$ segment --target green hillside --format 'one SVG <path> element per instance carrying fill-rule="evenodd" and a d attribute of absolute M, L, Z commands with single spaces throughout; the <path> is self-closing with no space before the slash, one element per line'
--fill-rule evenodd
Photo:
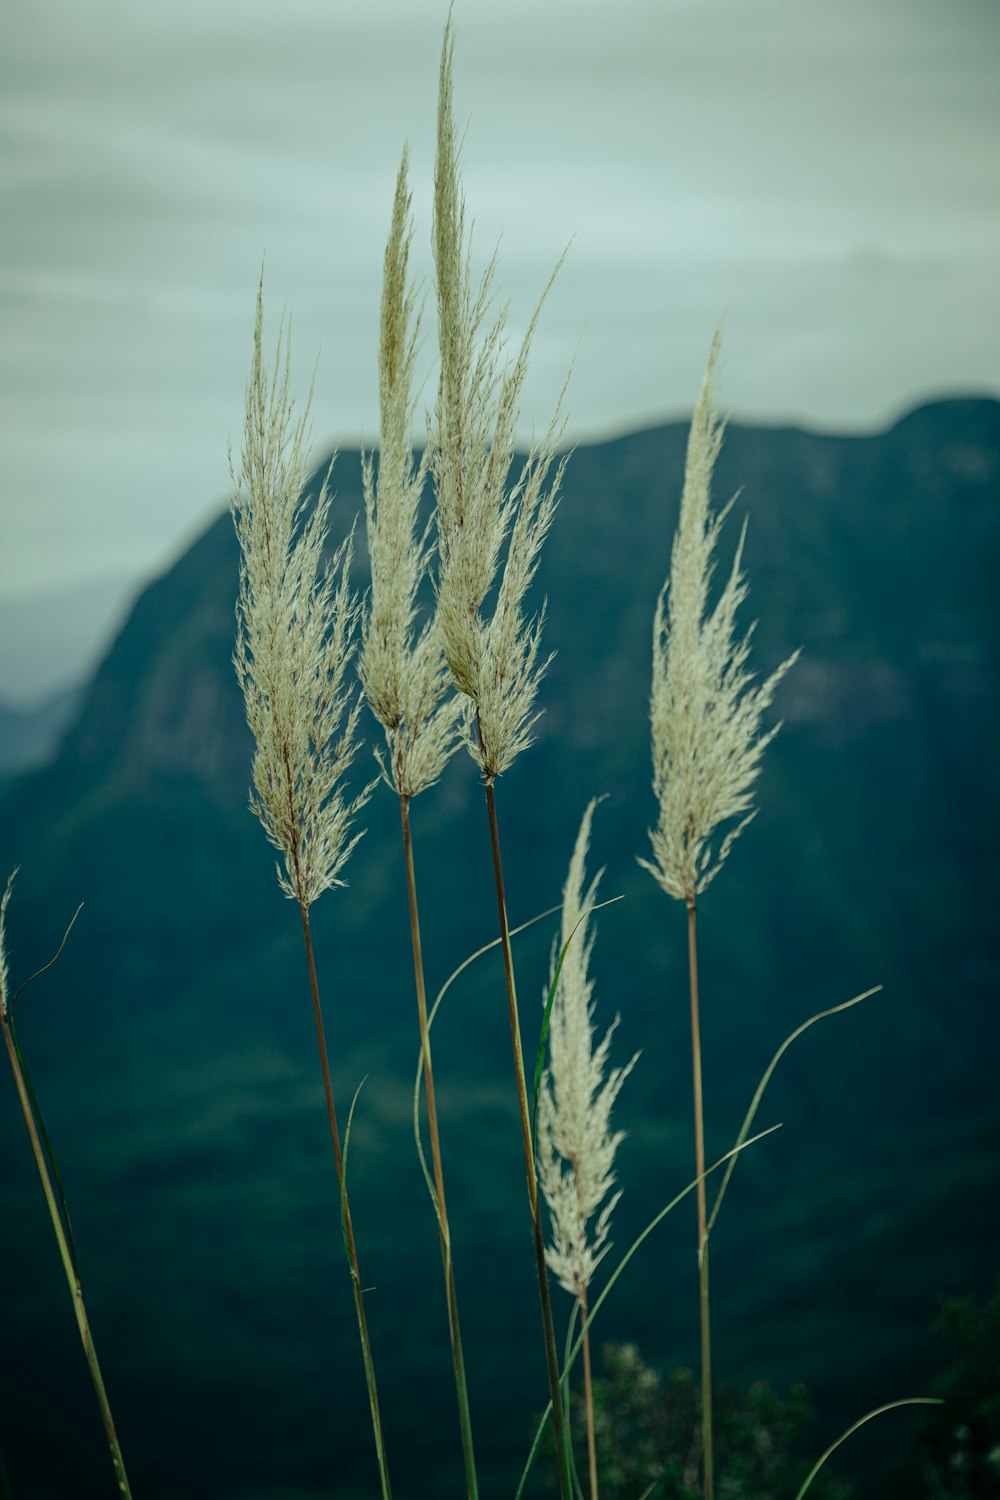
<path fill-rule="evenodd" d="M 755 668 L 764 673 L 800 645 L 803 657 L 778 691 L 783 730 L 765 756 L 757 817 L 700 907 L 708 1154 L 730 1146 L 759 1075 L 786 1034 L 809 1015 L 881 982 L 883 994 L 811 1031 L 781 1063 L 760 1115 L 783 1129 L 745 1154 L 713 1240 L 713 1320 L 720 1380 L 806 1381 L 816 1409 L 815 1452 L 871 1405 L 922 1391 L 936 1371 L 928 1327 L 941 1293 L 984 1290 L 997 1273 L 997 997 L 1000 962 L 995 914 L 1000 403 L 959 400 L 922 407 L 884 434 L 862 438 L 731 427 L 717 468 L 717 496 L 743 489 L 721 545 L 728 560 L 745 512 Z M 65 954 L 18 1007 L 21 1037 L 64 1173 L 97 1341 L 135 1491 L 146 1499 L 299 1500 L 374 1494 L 375 1472 L 296 913 L 276 888 L 273 854 L 246 808 L 251 746 L 231 665 L 238 549 L 226 514 L 134 605 L 53 764 L 0 790 L 0 869 L 22 866 L 7 920 L 15 982 L 48 959 L 77 903 L 86 902 Z M 677 424 L 577 450 L 540 572 L 552 662 L 536 745 L 497 786 L 513 922 L 557 903 L 582 809 L 598 793 L 592 861 L 606 866 L 603 893 L 626 898 L 600 914 L 593 965 L 600 1018 L 620 1016 L 618 1058 L 643 1053 L 619 1100 L 621 1198 L 613 1236 L 620 1250 L 692 1173 L 684 915 L 637 865 L 652 820 L 647 705 L 652 615 L 676 520 L 687 428 Z M 337 1088 L 344 1107 L 365 1076 L 350 1149 L 352 1201 L 397 1497 L 407 1500 L 460 1494 L 462 1473 L 434 1222 L 413 1147 L 410 1116 L 417 1043 L 396 803 L 380 788 L 343 889 L 322 897 L 313 922 Z M 462 1320 L 484 1500 L 510 1496 L 546 1389 L 500 961 L 481 959 L 451 992 L 435 1029 L 435 1063 Z M 0 1272 L 0 1444 L 17 1500 L 106 1496 L 113 1481 L 10 1079 L 0 1083 Z M 430 985 L 495 935 L 483 796 L 466 756 L 412 812 Z M 652 1236 L 607 1305 L 605 1337 L 632 1340 L 664 1371 L 696 1357 L 694 1209 L 686 1204 Z M 915 1424 L 899 1413 L 840 1458 L 860 1497 L 887 1494 L 878 1466 L 904 1454 Z M 516 941 L 522 1014 L 532 1055 L 554 924 L 544 922 Z M 347 529 L 361 505 L 358 454 L 343 453 L 334 467 L 334 525 Z"/>

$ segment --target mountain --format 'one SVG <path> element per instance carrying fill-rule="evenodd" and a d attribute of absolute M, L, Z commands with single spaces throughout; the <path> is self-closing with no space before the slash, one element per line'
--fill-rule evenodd
<path fill-rule="evenodd" d="M 75 717 L 83 696 L 81 686 L 60 691 L 33 708 L 23 708 L 0 702 L 0 777 L 36 766 L 51 757 L 58 745 L 61 732 Z"/>
<path fill-rule="evenodd" d="M 765 756 L 756 817 L 700 907 L 708 1154 L 727 1150 L 774 1049 L 805 1018 L 881 982 L 881 994 L 809 1031 L 779 1064 L 758 1118 L 783 1127 L 741 1160 L 713 1239 L 713 1321 L 719 1379 L 806 1380 L 818 1412 L 810 1454 L 872 1406 L 926 1389 L 936 1370 L 927 1328 L 941 1293 L 984 1290 L 997 1271 L 997 941 L 995 915 L 997 569 L 1000 538 L 1000 403 L 955 400 L 924 406 L 876 437 L 730 426 L 716 474 L 719 498 L 742 489 L 721 544 L 728 560 L 745 513 L 754 665 L 763 673 L 801 645 L 776 707 L 784 726 Z M 136 1494 L 280 1500 L 375 1493 L 374 1468 L 296 914 L 276 888 L 273 853 L 246 807 L 251 747 L 231 664 L 238 557 L 229 516 L 222 516 L 173 568 L 141 594 L 96 675 L 52 765 L 11 781 L 0 794 L 0 867 L 22 866 L 7 917 L 15 981 L 49 958 L 79 901 L 86 902 L 64 954 L 19 1004 L 19 1030 L 66 1183 L 98 1347 Z M 516 924 L 557 903 L 582 808 L 597 793 L 592 861 L 606 867 L 602 893 L 626 898 L 599 914 L 593 964 L 599 1025 L 619 1015 L 617 1057 L 643 1052 L 619 1099 L 621 1198 L 612 1235 L 619 1253 L 693 1172 L 684 918 L 638 866 L 652 819 L 647 711 L 651 622 L 677 516 L 687 428 L 675 424 L 576 450 L 540 571 L 551 662 L 536 743 L 497 787 L 510 910 Z M 364 1077 L 349 1148 L 352 1203 L 397 1496 L 410 1500 L 462 1491 L 434 1221 L 414 1152 L 410 1120 L 417 1046 L 396 806 L 379 787 L 342 889 L 321 898 L 313 929 L 342 1111 Z M 512 1494 L 545 1388 L 501 973 L 495 952 L 478 960 L 451 990 L 435 1027 L 435 1062 L 461 1310 L 484 1499 Z M 0 1086 L 2 1270 L 0 1443 L 18 1500 L 107 1494 L 110 1471 L 12 1088 Z M 416 860 L 431 988 L 493 935 L 495 916 L 482 795 L 467 756 L 413 807 Z M 608 1301 L 602 1338 L 631 1339 L 661 1369 L 697 1358 L 694 1210 L 687 1202 L 644 1245 Z M 905 1453 L 916 1423 L 894 1412 L 837 1454 L 860 1496 L 888 1495 L 883 1467 Z M 527 1055 L 535 1052 L 552 919 L 516 939 Z M 346 531 L 360 507 L 359 455 L 344 452 L 334 467 L 334 525 Z"/>
<path fill-rule="evenodd" d="M 138 584 L 132 576 L 116 575 L 0 599 L 0 700 L 19 709 L 33 709 L 80 682 L 95 670 L 138 591 Z M 3 742 L 3 729 L 0 725 L 0 746 Z"/>

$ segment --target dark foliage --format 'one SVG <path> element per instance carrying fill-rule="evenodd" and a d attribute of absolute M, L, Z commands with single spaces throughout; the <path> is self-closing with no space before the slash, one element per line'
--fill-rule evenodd
<path fill-rule="evenodd" d="M 701 1427 L 698 1385 L 690 1370 L 678 1367 L 665 1377 L 645 1364 L 635 1344 L 603 1346 L 604 1375 L 594 1385 L 595 1427 L 601 1500 L 700 1500 Z M 814 1420 L 803 1385 L 795 1385 L 782 1397 L 765 1381 L 756 1381 L 740 1394 L 724 1387 L 717 1391 L 713 1410 L 717 1500 L 793 1500 L 815 1459 L 806 1443 Z M 810 1488 L 811 1500 L 850 1500 L 851 1489 L 821 1472 Z M 581 1397 L 573 1402 L 578 1471 L 586 1476 L 585 1416 Z"/>

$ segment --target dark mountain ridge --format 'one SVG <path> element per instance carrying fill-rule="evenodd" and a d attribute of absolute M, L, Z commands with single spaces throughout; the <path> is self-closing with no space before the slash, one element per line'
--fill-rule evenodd
<path fill-rule="evenodd" d="M 766 754 L 755 820 L 702 904 L 708 1150 L 726 1150 L 772 1051 L 807 1016 L 881 981 L 884 994 L 810 1032 L 780 1065 L 760 1116 L 783 1130 L 745 1155 L 713 1241 L 714 1317 L 720 1378 L 807 1379 L 821 1414 L 816 1449 L 862 1411 L 932 1378 L 926 1327 L 941 1292 L 982 1289 L 996 1270 L 996 1002 L 1000 965 L 995 923 L 997 568 L 1000 531 L 1000 402 L 955 400 L 921 407 L 883 434 L 861 439 L 731 425 L 716 472 L 717 499 L 743 488 L 721 542 L 724 568 L 745 512 L 754 664 L 761 673 L 802 645 L 776 706 L 785 726 Z M 273 853 L 245 808 L 251 747 L 231 664 L 238 555 L 226 514 L 134 604 L 53 763 L 0 791 L 0 860 L 23 866 L 9 914 L 11 965 L 19 977 L 47 959 L 79 899 L 87 903 L 61 962 L 24 1000 L 20 1031 L 68 1183 L 97 1336 L 119 1426 L 146 1495 L 293 1496 L 371 1493 L 373 1476 L 347 1280 L 339 1261 L 318 1078 L 295 925 L 273 879 Z M 557 903 L 579 817 L 590 795 L 609 794 L 595 818 L 592 862 L 607 866 L 603 893 L 627 898 L 601 915 L 594 957 L 599 1021 L 621 1013 L 619 1051 L 644 1054 L 620 1099 L 622 1188 L 614 1238 L 620 1250 L 691 1173 L 683 915 L 637 866 L 651 821 L 647 708 L 651 622 L 676 520 L 687 428 L 679 423 L 576 450 L 541 566 L 551 663 L 536 744 L 498 786 L 513 921 Z M 340 1094 L 346 1102 L 364 1074 L 350 1168 L 388 1428 L 401 1497 L 459 1493 L 460 1477 L 433 1226 L 408 1127 L 416 1042 L 395 805 L 380 788 L 342 890 L 318 903 L 314 922 Z M 489 956 L 458 985 L 435 1029 L 435 1052 L 463 1314 L 486 1496 L 511 1494 L 532 1413 L 544 1400 L 505 1016 Z M 0 1194 L 4 1273 L 19 1295 L 0 1315 L 11 1356 L 0 1373 L 0 1439 L 18 1496 L 104 1493 L 104 1464 L 28 1154 L 5 1152 Z M 466 756 L 413 809 L 431 985 L 494 934 L 481 792 Z M 660 1229 L 608 1302 L 606 1337 L 631 1338 L 663 1368 L 696 1357 L 691 1210 Z M 517 950 L 527 1050 L 533 1052 L 552 922 L 525 933 Z M 334 470 L 334 526 L 345 531 L 361 506 L 358 454 L 341 453 Z M 857 1480 L 906 1433 L 903 1421 L 842 1469 Z M 46 1407 L 67 1417 L 63 1448 L 36 1452 Z M 0 1088 L 0 1122 L 20 1140 L 12 1089 Z"/>

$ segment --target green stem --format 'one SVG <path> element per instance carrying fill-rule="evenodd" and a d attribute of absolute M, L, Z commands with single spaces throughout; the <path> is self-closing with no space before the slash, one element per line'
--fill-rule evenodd
<path fill-rule="evenodd" d="M 701 1348 L 701 1397 L 704 1459 L 704 1500 L 713 1500 L 714 1489 L 711 1344 L 710 1323 L 708 1234 L 707 1226 L 703 1102 L 695 902 L 688 901 L 688 940 L 695 1136 L 697 1189 L 699 1291 Z"/>
<path fill-rule="evenodd" d="M 400 792 L 400 806 L 415 983 L 417 999 L 426 1102 L 442 1259 L 446 1288 L 451 1345 L 468 1495 L 470 1500 L 477 1500 L 478 1488 L 468 1394 L 459 1322 L 458 1304 L 446 1203 L 429 1030 L 409 807 L 409 798 Z"/>
<path fill-rule="evenodd" d="M 367 1324 L 354 1234 L 344 1173 L 342 1152 L 332 1089 L 332 1085 L 307 907 L 301 900 L 299 904 L 309 973 L 313 1008 L 338 1184 L 340 1192 L 344 1237 L 350 1268 L 352 1286 L 359 1328 L 383 1500 L 392 1500 L 371 1347 Z"/>
<path fill-rule="evenodd" d="M 697 1187 L 697 1183 L 694 1179 L 664 1207 L 643 1229 L 621 1259 L 589 1311 L 588 1321 L 591 1325 L 618 1281 L 637 1252 L 666 1216 Z M 536 1460 L 546 1425 L 552 1410 L 551 1401 L 540 1418 L 514 1499 L 520 1500 L 531 1469 Z M 567 1385 L 570 1374 L 582 1347 L 582 1333 L 573 1341 L 568 1333 L 567 1338 L 567 1350 L 560 1379 L 563 1386 Z M 707 1170 L 713 1172 L 739 1152 L 774 1132 L 780 1126 L 776 1125 L 734 1147 Z"/>
<path fill-rule="evenodd" d="M 110 1451 L 120 1495 L 131 1500 L 131 1492 L 88 1320 L 80 1281 L 73 1264 L 49 1169 L 39 1136 L 35 1118 L 30 1105 L 26 1083 L 6 1015 L 0 1015 L 0 1023 L 15 1079 L 16 1086 L 36 1165 L 42 1185 L 68 1285 L 70 1290 L 81 1340 L 97 1399 Z"/>
<path fill-rule="evenodd" d="M 579 1295 L 583 1338 L 584 1384 L 590 1493 L 591 1500 L 598 1500 L 598 1483 L 591 1360 L 587 1295 L 587 1287 L 584 1285 Z"/>
<path fill-rule="evenodd" d="M 585 1281 L 579 1290 L 578 1298 L 583 1344 L 584 1378 L 584 1396 L 586 1423 L 590 1500 L 598 1500 L 598 1483 L 593 1398 L 591 1354 L 588 1307 L 588 1286 Z M 582 1199 L 579 1159 L 575 1154 L 571 1162 L 577 1205 L 578 1220 L 581 1226 L 585 1223 L 586 1216 Z"/>
<path fill-rule="evenodd" d="M 560 1395 L 560 1379 L 544 1249 L 544 1244 L 525 1074 L 506 903 L 493 780 L 486 780 L 485 786 L 511 1036 L 533 1233 L 547 1367 L 557 1448 L 561 1500 L 569 1500 L 572 1494 L 567 1449 L 567 1438 Z"/>

